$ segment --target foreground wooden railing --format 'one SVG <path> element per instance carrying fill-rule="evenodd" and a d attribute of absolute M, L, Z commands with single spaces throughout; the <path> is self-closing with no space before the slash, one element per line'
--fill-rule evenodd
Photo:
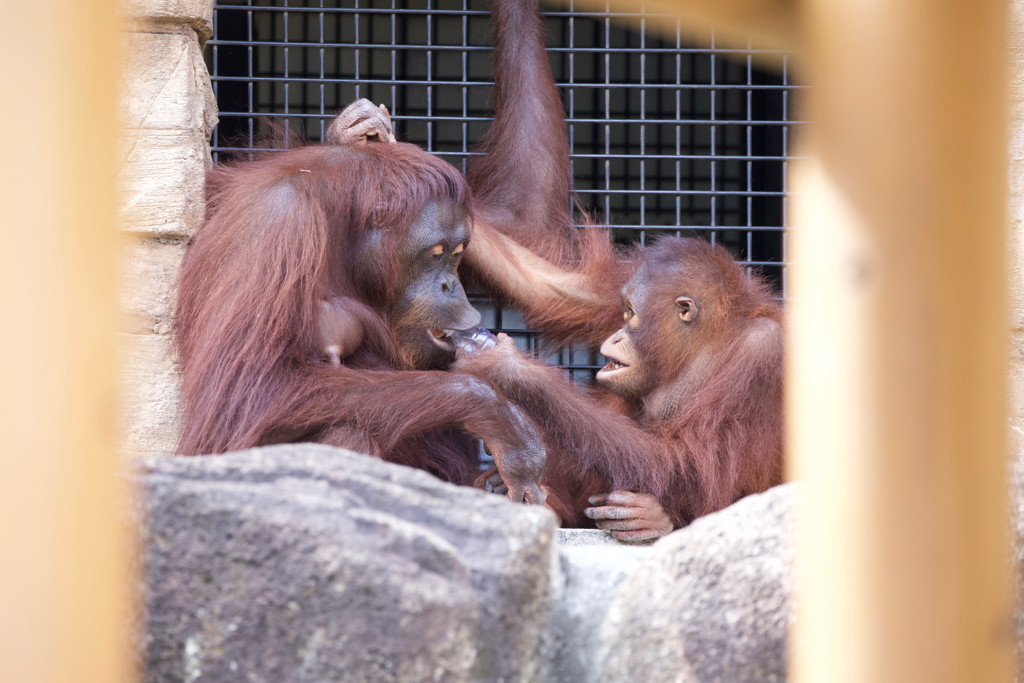
<path fill-rule="evenodd" d="M 0 63 L 4 64 L 4 101 L 0 111 L 0 127 L 5 131 L 0 173 L 0 321 L 0 636 L 0 679 L 7 683 L 115 683 L 128 680 L 128 555 L 125 535 L 118 523 L 121 502 L 116 480 L 116 406 L 115 381 L 116 285 L 115 176 L 119 39 L 113 0 L 25 2 L 2 0 L 0 4 Z"/>
<path fill-rule="evenodd" d="M 789 452 L 794 477 L 809 481 L 802 539 L 800 628 L 793 655 L 793 677 L 800 682 L 1010 681 L 1011 674 L 1010 590 L 1004 473 L 1004 266 L 1005 4 L 994 0 L 855 2 L 849 0 L 662 1 L 648 8 L 722 26 L 726 36 L 752 32 L 801 51 L 813 128 L 804 153 L 813 158 L 796 172 L 799 223 L 789 329 Z M 6 138 L 0 195 L 5 241 L 0 268 L 3 457 L 0 461 L 0 668 L 5 682 L 126 681 L 127 545 L 118 525 L 114 433 L 114 195 L 116 39 L 113 1 L 24 3 L 5 0 L 0 7 L 0 61 L 9 66 L 0 118 Z"/>

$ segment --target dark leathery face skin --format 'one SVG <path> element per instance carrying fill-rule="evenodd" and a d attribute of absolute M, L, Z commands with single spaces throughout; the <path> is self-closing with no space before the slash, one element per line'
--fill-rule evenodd
<path fill-rule="evenodd" d="M 470 304 L 456 272 L 470 236 L 466 213 L 463 207 L 440 201 L 428 203 L 411 226 L 400 253 L 402 279 L 388 308 L 388 318 L 395 335 L 400 354 L 411 367 L 418 369 L 445 369 L 455 360 L 455 345 L 448 334 L 452 331 L 473 329 L 479 325 L 481 316 Z"/>
<path fill-rule="evenodd" d="M 645 365 L 642 354 L 638 353 L 634 340 L 643 324 L 652 324 L 654 320 L 648 320 L 649 313 L 646 309 L 649 275 L 646 267 L 642 267 L 623 289 L 623 327 L 604 341 L 600 348 L 601 353 L 609 359 L 609 363 L 597 373 L 596 378 L 601 385 L 616 395 L 633 399 L 641 397 L 649 390 L 648 369 Z"/>

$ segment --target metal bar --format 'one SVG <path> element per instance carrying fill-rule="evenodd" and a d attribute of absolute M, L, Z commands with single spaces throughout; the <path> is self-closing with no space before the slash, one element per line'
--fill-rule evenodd
<path fill-rule="evenodd" d="M 254 104 L 254 51 L 252 43 L 253 41 L 253 14 L 251 10 L 246 11 L 247 31 L 247 36 L 250 44 L 247 48 L 247 66 L 248 74 L 247 93 L 248 109 L 247 130 L 249 147 L 253 148 L 255 144 L 254 119 L 252 115 L 255 111 Z M 252 0 L 247 0 L 248 5 L 252 6 Z M 249 160 L 251 161 L 253 157 L 250 153 Z"/>
<path fill-rule="evenodd" d="M 646 220 L 646 198 L 644 193 L 646 181 L 646 125 L 645 121 L 646 115 L 646 92 L 644 87 L 646 79 L 646 54 L 643 50 L 646 46 L 645 19 L 641 19 L 640 29 L 640 81 L 639 85 L 640 97 L 640 139 L 639 143 L 640 151 L 640 169 L 639 173 L 640 193 L 640 225 L 644 227 Z M 641 244 L 645 243 L 645 233 L 641 230 Z"/>
<path fill-rule="evenodd" d="M 397 79 L 397 66 L 396 59 L 398 47 L 396 40 L 396 23 L 397 19 L 396 6 L 396 0 L 392 0 L 390 16 L 391 22 L 390 27 L 391 43 L 390 47 L 391 67 L 391 106 L 390 111 L 393 121 L 398 111 L 397 104 L 397 86 L 395 82 Z M 395 132 L 397 137 L 398 132 L 396 128 Z"/>
<path fill-rule="evenodd" d="M 718 120 L 713 122 L 702 119 L 657 119 L 648 118 L 644 121 L 648 125 L 714 125 L 722 127 L 731 125 L 738 126 L 771 126 L 787 128 L 796 124 L 807 123 L 800 121 L 788 121 L 782 120 L 772 121 Z M 619 119 L 567 118 L 566 123 L 571 124 L 585 123 L 635 124 L 636 120 Z M 487 122 L 493 120 L 490 116 L 433 116 L 435 120 Z M 759 156 L 754 159 L 790 160 L 798 157 L 790 155 L 780 156 Z M 219 116 L 247 116 L 248 112 L 236 112 L 225 110 L 220 112 Z M 365 83 L 395 83 L 391 80 L 365 79 Z M 260 113 L 260 116 L 271 117 L 279 116 L 283 114 L 272 112 Z M 317 113 L 307 114 L 292 113 L 292 116 L 317 117 Z M 392 116 L 393 119 L 419 119 L 423 117 L 414 117 Z M 417 85 L 425 85 L 426 81 L 416 81 Z M 617 155 L 623 158 L 630 158 L 630 155 Z M 477 83 L 468 83 L 469 86 L 482 85 Z M 727 158 L 738 158 L 735 154 Z M 576 153 L 575 156 L 587 156 Z M 591 156 L 605 156 L 596 154 Z M 689 156 L 685 158 L 696 158 Z"/>
<path fill-rule="evenodd" d="M 752 141 L 752 127 L 749 123 L 752 119 L 752 100 L 753 92 L 749 89 L 746 93 L 746 116 L 748 124 L 745 130 L 746 154 L 748 158 L 746 165 L 746 188 L 748 192 L 753 190 L 752 183 L 752 174 L 753 162 L 749 159 L 753 156 Z M 749 194 L 746 198 L 746 223 L 749 228 L 753 225 L 753 196 Z M 748 54 L 746 62 L 746 79 L 748 85 L 752 85 L 753 74 L 752 69 L 752 56 Z M 747 259 L 748 263 L 753 261 L 752 247 L 753 231 L 747 230 Z M 748 277 L 751 277 L 752 271 L 749 265 L 746 270 Z M 748 48 L 750 43 L 748 38 Z"/>
<path fill-rule="evenodd" d="M 468 47 L 468 17 L 464 15 L 461 18 L 462 39 L 461 42 L 463 48 L 461 55 L 462 79 L 464 83 L 468 83 L 468 52 L 466 48 Z M 464 155 L 461 162 L 461 169 L 464 176 L 467 171 L 467 167 L 469 147 L 468 134 L 468 124 L 467 120 L 463 120 L 461 127 L 462 153 Z M 462 86 L 461 93 L 462 117 L 465 119 L 468 117 L 468 86 Z M 463 0 L 463 10 L 467 9 L 468 0 Z"/>
<path fill-rule="evenodd" d="M 354 89 L 354 98 L 358 100 L 360 97 L 360 50 L 359 46 L 360 38 L 359 34 L 360 28 L 360 19 L 361 13 L 359 10 L 359 0 L 354 0 L 354 8 L 353 17 L 354 27 L 353 48 L 354 63 L 353 80 L 355 84 Z"/>
<path fill-rule="evenodd" d="M 715 193 L 716 177 L 716 166 L 717 160 L 712 159 L 710 163 L 711 203 L 710 220 L 711 226 L 715 226 L 717 219 L 717 205 Z M 714 123 L 716 115 L 716 91 L 713 87 L 710 91 L 710 120 Z M 716 125 L 710 125 L 710 142 L 711 156 L 716 157 Z M 716 79 L 716 55 L 710 54 L 711 65 L 710 74 L 711 85 L 714 86 Z M 713 229 L 710 234 L 710 241 L 713 247 L 716 243 L 717 233 Z M 714 45 L 715 35 L 712 29 L 711 38 L 712 48 Z M 689 191 L 689 195 L 699 191 Z"/>
<path fill-rule="evenodd" d="M 614 12 L 610 10 L 594 11 L 578 10 L 572 13 L 555 11 L 545 12 L 546 16 L 557 17 L 565 17 L 572 16 L 599 19 L 608 18 L 618 20 L 653 18 L 666 18 L 676 22 L 677 17 L 671 14 L 661 13 Z M 490 11 L 481 10 L 431 9 L 428 5 L 428 9 L 403 9 L 402 13 L 415 14 L 426 14 L 456 16 L 490 16 Z M 358 11 L 369 14 L 374 12 L 385 13 L 391 10 L 376 8 L 364 8 L 359 10 L 339 7 L 331 10 L 340 13 L 354 13 Z M 237 5 L 219 3 L 214 5 L 214 9 L 229 11 L 238 9 Z M 772 54 L 785 54 L 787 50 L 775 48 L 761 49 L 757 52 Z M 259 11 L 274 12 L 280 12 L 284 8 L 268 6 L 261 7 Z M 289 11 L 316 11 L 316 8 L 289 8 Z M 733 51 L 745 52 L 741 49 Z"/>
<path fill-rule="evenodd" d="M 682 123 L 674 123 L 674 129 L 675 155 L 676 159 L 674 164 L 675 178 L 675 189 L 678 193 L 681 189 L 681 145 Z M 677 19 L 676 23 L 675 40 L 676 49 L 675 60 L 675 85 L 682 85 L 682 76 L 681 72 L 682 62 L 682 55 L 678 50 L 681 45 L 681 23 Z M 681 108 L 682 91 L 678 86 L 675 91 L 675 121 L 681 121 L 682 117 Z M 675 222 L 678 227 L 682 224 L 682 197 L 677 195 L 675 201 Z M 681 236 L 681 231 L 677 231 L 677 236 Z"/>
<path fill-rule="evenodd" d="M 325 69 L 324 27 L 324 13 L 320 12 L 318 16 L 319 42 L 321 46 L 318 51 L 319 59 L 319 78 L 323 81 L 326 76 Z M 325 90 L 326 84 L 322 82 L 319 85 L 319 107 L 321 115 L 325 114 Z M 320 139 L 323 140 L 325 133 L 325 119 L 319 120 L 319 127 Z M 319 0 L 320 7 L 324 8 L 324 0 Z"/>
<path fill-rule="evenodd" d="M 610 6 L 606 3 L 606 15 L 604 22 L 605 50 L 603 54 L 604 62 L 605 84 L 610 84 L 610 42 L 611 20 L 607 16 Z M 610 151 L 610 125 L 606 122 L 604 128 L 604 137 L 605 147 L 604 151 L 606 156 L 604 164 L 605 174 L 605 189 L 610 188 L 611 184 L 609 155 Z M 611 223 L 611 216 L 610 193 L 604 193 L 604 223 Z M 604 109 L 606 121 L 610 118 L 610 90 L 607 86 L 604 90 Z M 586 193 L 577 188 L 577 194 Z"/>
<path fill-rule="evenodd" d="M 283 14 L 283 25 L 284 41 L 286 45 L 283 49 L 284 67 L 283 81 L 284 97 L 284 112 L 287 115 L 289 111 L 290 89 L 291 80 L 289 70 L 289 52 L 290 48 L 287 45 L 289 34 L 289 14 L 286 10 Z M 285 130 L 284 143 L 286 148 L 290 145 L 289 141 L 291 132 L 290 122 L 290 118 L 286 116 L 284 119 Z M 286 8 L 288 7 L 288 0 L 283 0 Z"/>
<path fill-rule="evenodd" d="M 655 55 L 660 54 L 715 54 L 725 56 L 740 56 L 759 53 L 757 50 L 720 49 L 654 48 L 595 48 L 551 47 L 547 50 L 554 53 L 641 54 Z M 436 45 L 432 46 L 412 44 L 403 44 L 397 49 L 410 50 L 424 50 L 430 47 L 436 50 L 462 51 L 461 45 Z M 247 45 L 248 41 L 210 39 L 206 45 L 228 46 L 226 45 L 242 46 Z M 290 47 L 319 47 L 320 42 L 288 42 Z M 490 46 L 468 46 L 465 50 L 477 52 L 490 52 L 494 48 Z M 363 7 L 359 13 L 378 14 L 392 13 L 392 9 L 373 11 Z M 352 47 L 354 43 L 344 42 L 327 43 L 325 47 Z M 284 45 L 284 41 L 260 41 L 261 45 L 276 46 Z M 372 43 L 362 43 L 368 47 L 383 47 L 383 45 Z M 414 10 L 399 10 L 404 14 L 415 14 Z M 431 12 L 430 17 L 448 13 L 442 12 Z M 293 12 L 299 9 L 293 7 L 288 9 Z"/>
<path fill-rule="evenodd" d="M 782 164 L 782 189 L 784 193 L 782 200 L 782 226 L 789 226 L 788 213 L 788 162 L 784 157 Z M 783 298 L 788 296 L 788 268 L 783 268 L 781 275 L 781 289 Z M 783 261 L 787 261 L 788 247 L 788 234 L 783 231 L 781 248 Z M 788 126 L 783 126 L 782 153 L 785 158 L 788 153 Z M 788 118 L 788 93 L 783 92 L 782 97 L 782 117 L 784 121 Z M 788 83 L 788 57 L 784 57 L 782 74 L 783 84 Z"/>
<path fill-rule="evenodd" d="M 219 83 L 215 80 L 219 72 L 219 50 L 217 44 L 211 45 L 213 68 L 211 78 L 214 95 L 215 100 L 219 100 Z M 220 145 L 219 128 L 219 124 L 214 126 L 212 134 L 211 145 L 216 148 Z M 213 19 L 213 34 L 216 38 L 218 31 L 218 15 L 214 12 Z M 214 163 L 219 162 L 219 155 L 213 152 L 212 157 Z"/>
<path fill-rule="evenodd" d="M 427 26 L 426 32 L 428 48 L 426 53 L 427 63 L 427 71 L 426 75 L 427 87 L 427 137 L 426 148 L 428 152 L 434 151 L 433 146 L 433 127 L 434 123 L 432 119 L 433 107 L 433 97 L 434 91 L 432 82 L 433 50 L 431 47 L 433 43 L 433 22 L 434 14 L 427 14 L 426 18 Z M 429 11 L 432 7 L 432 0 L 427 0 L 427 8 Z"/>
<path fill-rule="evenodd" d="M 310 77 L 256 76 L 249 78 L 238 76 L 222 76 L 218 80 L 225 81 L 240 81 L 251 80 L 255 82 L 321 82 L 320 78 Z M 799 90 L 806 87 L 801 85 L 790 85 L 786 86 L 766 85 L 719 84 L 714 86 L 714 90 Z M 615 83 L 610 81 L 595 83 L 557 83 L 558 88 L 572 86 L 582 88 L 607 89 L 627 89 L 636 87 L 635 83 Z M 450 79 L 436 80 L 395 79 L 395 83 L 399 85 L 447 85 L 460 86 L 464 85 L 463 81 Z M 657 84 L 649 83 L 646 87 L 652 89 L 674 89 L 711 90 L 710 84 Z M 351 78 L 327 78 L 323 81 L 330 83 L 356 83 L 359 79 Z M 492 81 L 470 81 L 468 85 L 479 86 L 494 86 Z M 429 50 L 428 54 L 455 46 L 426 46 Z M 610 51 L 604 55 L 610 57 Z M 400 45 L 395 48 L 401 50 Z"/>

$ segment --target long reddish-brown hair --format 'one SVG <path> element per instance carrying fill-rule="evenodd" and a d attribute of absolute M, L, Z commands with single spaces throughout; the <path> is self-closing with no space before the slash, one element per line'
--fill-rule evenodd
<path fill-rule="evenodd" d="M 364 324 L 371 353 L 382 367 L 397 368 L 398 360 L 390 330 L 378 310 L 391 298 L 399 267 L 397 251 L 412 222 L 430 199 L 442 199 L 471 208 L 469 188 L 457 169 L 413 145 L 399 143 L 352 146 L 312 145 L 277 153 L 263 153 L 253 161 L 216 165 L 208 175 L 206 221 L 192 239 L 180 272 L 175 325 L 177 355 L 182 368 L 183 425 L 179 453 L 214 453 L 253 445 L 264 439 L 267 420 L 294 407 L 295 396 L 310 387 L 302 378 L 318 354 L 319 338 L 316 324 L 319 301 L 330 296 L 348 296 L 367 304 Z M 375 230 L 375 259 L 359 259 L 370 230 Z"/>

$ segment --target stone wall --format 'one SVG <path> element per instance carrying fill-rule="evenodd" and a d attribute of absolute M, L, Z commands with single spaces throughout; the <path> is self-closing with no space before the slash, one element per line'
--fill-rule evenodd
<path fill-rule="evenodd" d="M 1011 339 L 1010 400 L 1010 421 L 1014 453 L 1020 453 L 1024 444 L 1024 0 L 1013 0 L 1012 5 L 1010 31 L 1009 93 L 1010 97 L 1009 124 L 1009 162 L 1010 166 L 1008 215 L 1009 223 L 1008 265 Z"/>
<path fill-rule="evenodd" d="M 125 238 L 122 274 L 122 429 L 124 450 L 128 455 L 173 453 L 177 433 L 178 379 L 171 351 L 170 323 L 173 312 L 175 283 L 186 240 L 203 219 L 205 170 L 211 163 L 209 139 L 217 118 L 217 108 L 202 52 L 204 43 L 212 34 L 213 0 L 126 0 L 127 30 L 123 37 L 124 61 L 121 95 L 121 139 L 119 181 L 121 196 L 120 225 Z"/>

